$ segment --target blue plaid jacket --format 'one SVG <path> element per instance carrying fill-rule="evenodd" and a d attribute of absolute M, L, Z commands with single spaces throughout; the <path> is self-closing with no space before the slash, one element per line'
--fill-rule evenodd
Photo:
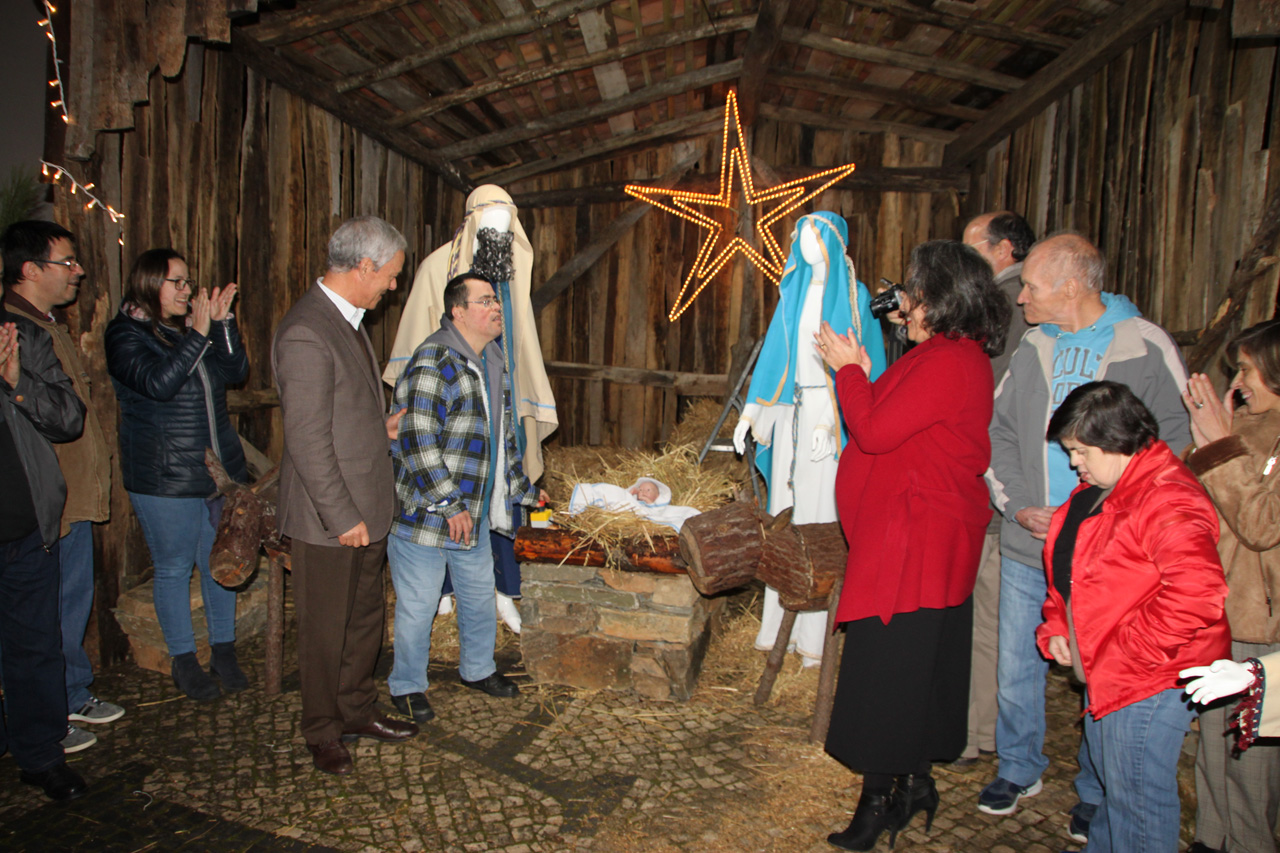
<path fill-rule="evenodd" d="M 395 388 L 395 409 L 406 408 L 392 452 L 399 509 L 390 533 L 420 545 L 454 549 L 461 547 L 449 540 L 447 519 L 466 509 L 476 522 L 467 548 L 477 544 L 484 486 L 490 474 L 489 418 L 480 360 L 450 322 L 419 345 Z M 501 382 L 501 422 L 505 452 L 497 458 L 506 465 L 504 476 L 495 478 L 492 500 L 534 505 L 538 494 L 524 473 L 511 416 L 511 390 L 500 347 L 492 342 L 484 349 L 491 382 Z M 496 532 L 512 535 L 509 512 L 491 515 L 491 525 Z M 506 530 L 494 526 L 504 515 L 509 522 Z"/>

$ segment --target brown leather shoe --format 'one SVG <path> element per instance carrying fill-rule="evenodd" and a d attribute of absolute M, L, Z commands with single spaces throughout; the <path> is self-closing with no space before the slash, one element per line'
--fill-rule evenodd
<path fill-rule="evenodd" d="M 355 770 L 350 754 L 344 744 L 339 740 L 332 740 L 317 744 L 307 743 L 307 748 L 311 751 L 316 769 L 334 775 L 342 776 L 350 774 Z"/>
<path fill-rule="evenodd" d="M 419 727 L 413 722 L 401 720 L 396 720 L 384 715 L 364 726 L 345 730 L 342 735 L 342 740 L 349 742 L 361 737 L 385 742 L 396 742 L 409 739 L 419 734 Z"/>

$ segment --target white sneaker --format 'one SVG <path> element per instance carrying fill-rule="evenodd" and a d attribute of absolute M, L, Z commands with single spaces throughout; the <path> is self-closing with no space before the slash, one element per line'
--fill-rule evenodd
<path fill-rule="evenodd" d="M 448 595 L 446 596 L 442 596 L 438 604 L 437 615 L 444 616 L 453 612 L 453 595 Z"/>
<path fill-rule="evenodd" d="M 69 754 L 86 749 L 94 745 L 98 739 L 96 735 L 74 725 L 68 724 L 66 734 L 60 743 L 65 753 Z"/>
<path fill-rule="evenodd" d="M 111 723 L 125 715 L 125 709 L 115 704 L 103 701 L 91 695 L 87 702 L 78 710 L 68 715 L 68 719 L 73 722 L 79 722 L 93 724 Z"/>
<path fill-rule="evenodd" d="M 522 623 L 519 611 L 514 599 L 501 593 L 496 593 L 497 611 L 499 617 L 514 634 L 521 634 Z"/>

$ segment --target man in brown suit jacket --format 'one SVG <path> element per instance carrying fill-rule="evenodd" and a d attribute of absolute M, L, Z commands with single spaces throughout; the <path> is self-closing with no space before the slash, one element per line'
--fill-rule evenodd
<path fill-rule="evenodd" d="M 377 217 L 358 217 L 342 224 L 328 242 L 328 271 L 293 305 L 276 330 L 272 359 L 283 414 L 284 440 L 277 518 L 281 532 L 292 538 L 292 563 L 298 621 L 298 649 L 302 699 L 302 732 L 318 769 L 342 776 L 354 770 L 345 742 L 364 737 L 385 741 L 405 740 L 419 733 L 415 724 L 386 717 L 373 706 L 378 695 L 372 674 L 381 645 L 384 622 L 383 570 L 388 532 L 395 507 L 394 483 L 388 442 L 398 427 L 398 416 L 384 421 L 384 400 L 374 351 L 360 324 L 365 310 L 375 308 L 385 292 L 394 289 L 405 260 L 405 239 L 395 228 Z"/>

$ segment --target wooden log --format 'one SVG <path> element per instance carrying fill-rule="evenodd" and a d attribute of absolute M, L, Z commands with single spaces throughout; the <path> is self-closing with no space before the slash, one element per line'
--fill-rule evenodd
<path fill-rule="evenodd" d="M 778 592 L 780 602 L 784 608 L 795 610 L 826 609 L 835 581 L 844 574 L 848 551 L 839 523 L 832 522 L 822 524 L 788 525 L 772 531 L 766 526 L 757 576 Z"/>
<path fill-rule="evenodd" d="M 710 595 L 742 585 L 754 577 L 761 558 L 761 523 L 754 504 L 738 500 L 723 507 L 692 517 L 684 523 L 679 538 L 681 552 L 688 567 L 688 573 L 696 588 L 704 595 Z"/>
<path fill-rule="evenodd" d="M 836 616 L 843 580 L 843 575 L 837 577 L 831 592 L 826 625 L 826 633 L 815 701 L 814 715 L 811 725 L 809 738 L 811 743 L 817 744 L 825 742 L 833 710 L 836 673 L 843 645 L 843 632 L 836 632 Z"/>
<path fill-rule="evenodd" d="M 648 571 L 669 574 L 685 574 L 687 569 L 675 536 L 635 537 L 625 542 L 618 548 L 607 549 L 597 543 L 586 540 L 578 533 L 562 528 L 544 528 L 522 527 L 517 532 L 514 549 L 518 561 L 603 567 L 612 566 L 624 571 Z"/>
<path fill-rule="evenodd" d="M 753 698 L 753 705 L 763 705 L 770 698 L 773 687 L 782 664 L 797 615 L 795 610 L 787 610 L 783 613 L 775 643 L 766 660 L 766 665 Z"/>

